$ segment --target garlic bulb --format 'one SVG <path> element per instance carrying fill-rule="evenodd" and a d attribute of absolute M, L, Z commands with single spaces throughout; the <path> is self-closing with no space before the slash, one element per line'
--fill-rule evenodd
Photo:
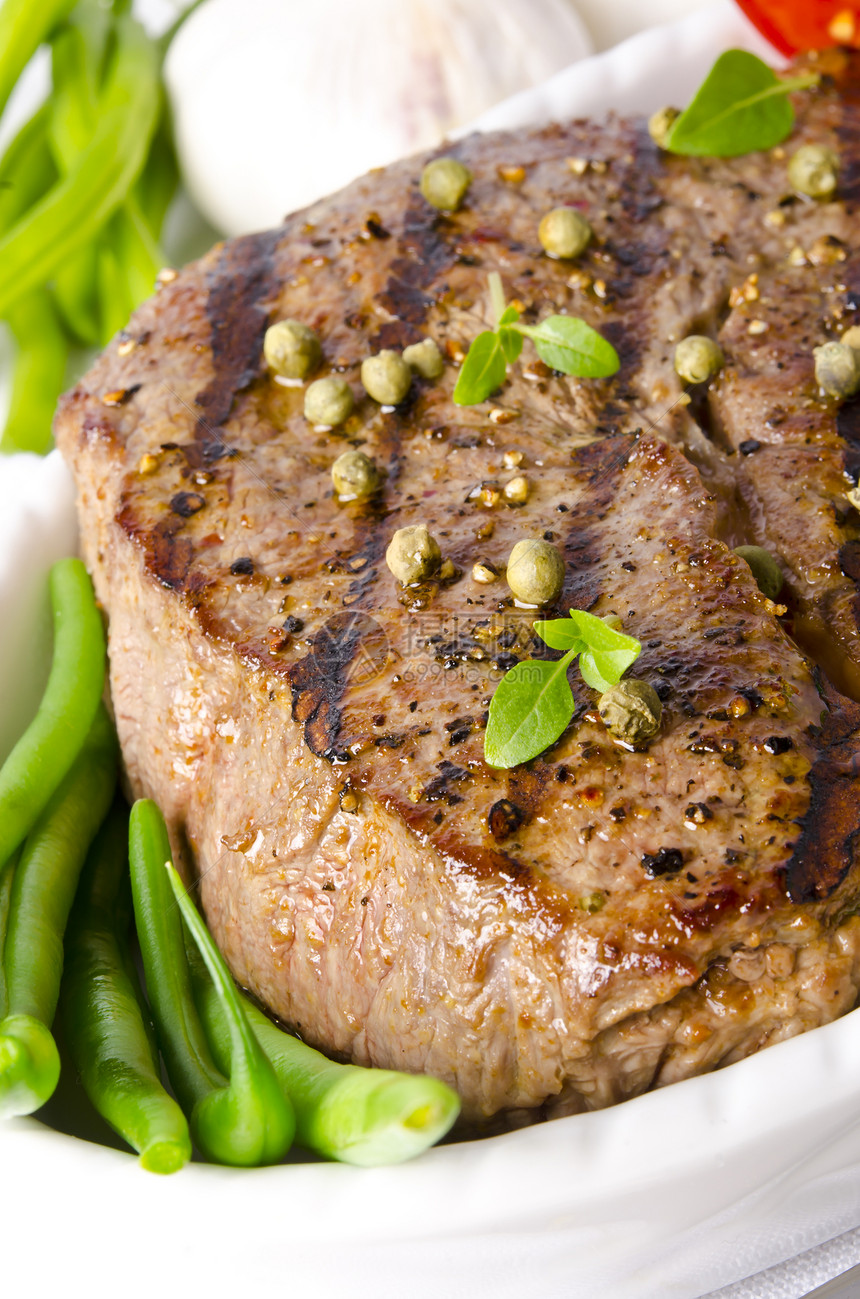
<path fill-rule="evenodd" d="M 189 19 L 171 46 L 165 72 L 174 112 L 178 151 L 191 195 L 211 222 L 230 235 L 276 224 L 284 214 L 317 199 L 373 167 L 433 145 L 504 97 L 535 84 L 591 51 L 589 40 L 570 0 L 208 0 Z"/>

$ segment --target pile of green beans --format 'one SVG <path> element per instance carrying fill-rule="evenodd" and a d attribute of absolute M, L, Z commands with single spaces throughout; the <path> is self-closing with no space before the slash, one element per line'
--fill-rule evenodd
<path fill-rule="evenodd" d="M 129 930 L 132 914 L 128 869 L 128 813 L 124 805 L 117 803 L 93 844 L 83 872 L 67 930 L 60 1009 L 65 1041 L 85 1091 L 107 1122 L 139 1153 L 142 1167 L 163 1174 L 179 1170 L 192 1157 L 188 1124 L 179 1106 L 162 1085 L 157 1044 L 131 956 Z"/>
<path fill-rule="evenodd" d="M 59 1076 L 59 1056 L 50 1030 L 57 1004 L 63 960 L 63 934 L 86 851 L 110 805 L 116 780 L 117 750 L 114 730 L 100 701 L 105 676 L 105 644 L 87 573 L 79 560 L 63 560 L 53 568 L 50 581 L 55 637 L 54 655 L 49 680 L 36 717 L 0 770 L 0 1041 L 0 1116 L 30 1113 L 51 1096 Z"/>
<path fill-rule="evenodd" d="M 275 1026 L 236 986 L 209 932 L 174 868 L 166 824 L 156 804 L 143 798 L 129 812 L 115 794 L 118 743 L 101 698 L 105 671 L 105 643 L 89 577 L 79 560 L 62 560 L 49 575 L 56 638 L 51 673 L 37 715 L 0 770 L 0 1118 L 34 1112 L 52 1095 L 62 1062 L 51 1030 L 58 1003 L 70 1060 L 95 1109 L 140 1156 L 141 1166 L 156 1173 L 176 1172 L 190 1159 L 193 1143 L 204 1158 L 240 1167 L 281 1161 L 293 1139 L 329 1159 L 364 1165 L 401 1162 L 420 1153 L 448 1132 L 460 1109 L 456 1094 L 436 1079 L 337 1064 Z M 133 911 L 145 978 L 145 995 L 136 974 L 130 930 Z M 161 1082 L 161 1053 L 176 1100 Z"/>
<path fill-rule="evenodd" d="M 53 566 L 49 578 L 54 644 L 52 663 L 48 682 L 35 717 L 0 769 L 0 872 L 28 834 L 73 764 L 94 721 L 104 687 L 106 650 L 101 618 L 93 597 L 92 586 L 83 564 L 77 559 L 63 559 Z"/>
<path fill-rule="evenodd" d="M 179 179 L 160 74 L 168 37 L 156 43 L 129 14 L 129 0 L 114 0 L 107 8 L 98 0 L 40 0 L 2 0 L 0 7 L 0 111 L 39 44 L 51 43 L 52 86 L 47 100 L 20 129 L 0 159 L 0 317 L 12 333 L 15 349 L 11 403 L 0 443 L 1 451 L 46 451 L 51 443 L 51 422 L 58 397 L 70 376 L 70 358 L 75 348 L 102 346 L 125 324 L 133 310 L 152 292 L 163 259 L 159 246 L 164 220 Z"/>
<path fill-rule="evenodd" d="M 166 869 L 172 855 L 163 819 L 155 803 L 140 799 L 132 808 L 129 839 L 134 910 L 148 992 L 161 1048 L 173 1086 L 190 1122 L 195 1142 L 206 1156 L 222 1164 L 249 1165 L 278 1162 L 289 1148 L 295 1128 L 292 1106 L 279 1087 L 271 1065 L 242 1015 L 235 985 L 219 958 L 212 968 L 230 1028 L 233 1053 L 227 1076 L 217 1069 L 193 1000 L 181 916 L 193 927 L 198 941 L 203 923 L 180 887 L 176 901 Z"/>

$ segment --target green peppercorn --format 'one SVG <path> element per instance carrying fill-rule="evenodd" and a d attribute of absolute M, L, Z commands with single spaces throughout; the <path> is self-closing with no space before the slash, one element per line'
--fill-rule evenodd
<path fill-rule="evenodd" d="M 395 579 L 405 586 L 414 584 L 433 576 L 439 569 L 441 561 L 441 552 L 438 544 L 425 525 L 421 524 L 397 529 L 386 551 L 386 562 Z"/>
<path fill-rule="evenodd" d="M 375 492 L 380 483 L 380 475 L 375 461 L 359 450 L 349 450 L 340 455 L 332 466 L 331 475 L 334 488 L 340 498 L 347 500 L 369 496 Z"/>
<path fill-rule="evenodd" d="M 811 144 L 800 147 L 792 156 L 788 165 L 788 177 L 792 186 L 797 192 L 818 200 L 825 200 L 831 198 L 837 187 L 839 162 L 837 156 L 827 147 Z"/>
<path fill-rule="evenodd" d="M 638 744 L 652 738 L 659 730 L 662 713 L 661 701 L 652 686 L 645 681 L 629 678 L 621 681 L 603 694 L 598 702 L 598 712 L 610 732 L 627 743 Z"/>
<path fill-rule="evenodd" d="M 403 352 L 403 359 L 409 367 L 422 377 L 431 380 L 439 379 L 444 370 L 444 359 L 435 341 L 429 337 L 418 343 L 408 346 Z"/>
<path fill-rule="evenodd" d="M 652 139 L 660 148 L 664 148 L 668 133 L 674 123 L 680 115 L 680 110 L 674 107 L 666 106 L 654 113 L 648 120 L 648 130 Z"/>
<path fill-rule="evenodd" d="M 420 189 L 423 196 L 431 205 L 440 210 L 450 212 L 456 211 L 461 205 L 472 179 L 472 174 L 464 164 L 452 157 L 442 157 L 433 160 L 423 168 L 420 183 Z"/>
<path fill-rule="evenodd" d="M 409 366 L 397 352 L 386 349 L 364 360 L 361 367 L 361 380 L 367 394 L 382 405 L 396 405 L 405 399 L 411 385 L 412 373 Z"/>
<path fill-rule="evenodd" d="M 553 544 L 542 539 L 528 539 L 516 543 L 511 552 L 508 562 L 506 575 L 508 584 L 516 599 L 523 603 L 535 606 L 549 604 L 557 598 L 562 589 L 565 572 L 562 556 Z"/>
<path fill-rule="evenodd" d="M 674 368 L 679 377 L 686 383 L 696 384 L 706 382 L 716 375 L 723 365 L 723 353 L 717 344 L 707 336 L 699 335 L 690 335 L 681 340 L 676 347 L 674 355 Z"/>
<path fill-rule="evenodd" d="M 592 236 L 591 224 L 575 209 L 568 207 L 559 207 L 545 214 L 539 223 L 538 236 L 544 251 L 552 258 L 568 259 L 577 257 L 584 251 Z"/>
<path fill-rule="evenodd" d="M 305 392 L 304 413 L 307 420 L 314 425 L 335 426 L 344 422 L 352 412 L 355 404 L 352 390 L 346 381 L 337 376 L 329 376 L 312 382 Z"/>
<path fill-rule="evenodd" d="M 783 574 L 773 556 L 764 548 L 753 545 L 743 545 L 733 549 L 735 553 L 747 563 L 761 592 L 769 599 L 776 600 L 783 586 Z"/>
<path fill-rule="evenodd" d="M 296 380 L 304 380 L 319 367 L 322 359 L 322 350 L 318 337 L 309 327 L 297 320 L 287 319 L 276 322 L 266 330 L 263 347 L 265 360 L 270 370 L 280 377 Z"/>
<path fill-rule="evenodd" d="M 825 393 L 839 400 L 852 396 L 860 390 L 860 353 L 852 346 L 843 342 L 829 342 L 813 349 L 816 380 Z"/>

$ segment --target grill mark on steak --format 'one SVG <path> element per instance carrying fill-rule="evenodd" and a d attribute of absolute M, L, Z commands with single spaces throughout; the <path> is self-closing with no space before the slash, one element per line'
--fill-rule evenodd
<path fill-rule="evenodd" d="M 430 290 L 454 263 L 456 255 L 450 241 L 452 229 L 444 217 L 417 195 L 412 194 L 404 217 L 402 243 L 404 255 L 392 260 L 386 285 L 379 295 L 379 303 L 396 318 L 382 326 L 370 343 L 374 351 L 387 347 L 402 348 L 424 337 L 420 331 L 434 302 L 434 295 Z"/>
<path fill-rule="evenodd" d="M 638 433 L 630 435 L 614 435 L 576 451 L 577 471 L 585 474 L 588 496 L 578 509 L 563 516 L 566 533 L 561 544 L 566 564 L 566 571 L 563 596 L 559 598 L 558 607 L 564 617 L 569 608 L 589 610 L 595 605 L 601 593 L 599 566 L 602 555 L 596 532 L 582 523 L 583 506 L 589 519 L 601 521 L 616 495 L 618 479 L 628 464 L 631 453 L 640 438 Z"/>
<path fill-rule="evenodd" d="M 160 520 L 150 529 L 145 529 L 137 524 L 130 509 L 120 511 L 118 521 L 130 537 L 143 547 L 147 566 L 163 585 L 178 592 L 183 592 L 193 559 L 193 544 L 187 536 L 180 535 L 184 520 L 175 516 L 168 516 Z"/>
<path fill-rule="evenodd" d="M 213 375 L 210 381 L 194 400 L 206 413 L 198 420 L 194 439 L 205 444 L 219 443 L 218 430 L 230 414 L 237 394 L 248 386 L 262 370 L 262 342 L 268 322 L 264 303 L 274 295 L 277 286 L 274 277 L 274 253 L 280 239 L 280 231 L 267 231 L 233 240 L 223 245 L 216 264 L 207 276 L 206 312 L 210 327 Z"/>
<path fill-rule="evenodd" d="M 386 478 L 380 489 L 366 501 L 350 503 L 354 525 L 353 538 L 349 562 L 356 575 L 342 599 L 344 606 L 352 607 L 360 603 L 372 604 L 371 592 L 383 571 L 385 553 L 390 537 L 385 525 L 389 516 L 397 511 L 396 494 L 402 461 L 402 438 L 408 423 L 407 411 L 396 410 L 387 415 L 375 443 L 376 460 L 385 466 Z"/>
<path fill-rule="evenodd" d="M 841 701 L 841 705 L 834 699 L 824 719 L 821 738 L 822 750 L 808 777 L 811 789 L 809 809 L 799 821 L 801 832 L 796 848 L 786 868 L 786 882 L 789 895 L 795 902 L 804 903 L 825 899 L 836 890 L 859 859 L 860 825 L 858 821 L 857 775 L 860 770 L 857 736 L 860 725 L 860 706 L 852 701 Z"/>
<path fill-rule="evenodd" d="M 379 653 L 380 628 L 366 613 L 345 611 L 333 615 L 313 637 L 310 652 L 289 669 L 288 677 L 292 691 L 292 718 L 304 726 L 305 740 L 311 752 L 330 761 L 344 762 L 350 754 L 338 743 L 341 727 L 340 702 L 353 672 L 361 676 L 363 671 L 373 667 Z"/>

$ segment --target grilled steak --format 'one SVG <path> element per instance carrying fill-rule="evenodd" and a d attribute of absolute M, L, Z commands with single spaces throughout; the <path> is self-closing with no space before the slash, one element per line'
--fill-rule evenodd
<path fill-rule="evenodd" d="M 441 216 L 417 192 L 423 157 L 372 174 L 272 231 L 228 242 L 162 285 L 62 405 L 56 435 L 77 476 L 84 550 L 110 621 L 111 693 L 131 790 L 159 800 L 188 877 L 198 878 L 206 916 L 237 978 L 312 1043 L 358 1062 L 429 1071 L 455 1084 L 475 1120 L 514 1107 L 553 1113 L 590 1109 L 733 1060 L 851 1009 L 860 979 L 860 818 L 858 597 L 860 521 L 845 495 L 859 468 L 857 406 L 822 398 L 815 385 L 811 350 L 860 319 L 857 201 L 860 157 L 860 63 L 834 52 L 822 87 L 797 98 L 796 143 L 824 142 L 841 154 L 840 199 L 819 205 L 789 195 L 783 149 L 723 162 L 660 154 L 640 121 L 582 122 L 464 140 L 455 149 L 475 175 L 465 208 Z M 505 583 L 473 580 L 476 560 L 502 569 L 516 540 L 544 535 L 564 553 L 567 579 L 556 608 L 617 614 L 644 647 L 634 672 L 657 687 L 665 709 L 660 735 L 636 752 L 614 741 L 596 713 L 596 695 L 571 671 L 577 711 L 557 745 L 509 773 L 483 763 L 485 713 L 501 673 L 523 655 L 554 655 L 532 635 L 533 613 L 515 608 Z M 528 322 L 560 310 L 583 317 L 616 345 L 623 365 L 612 380 L 570 380 L 525 352 L 492 402 L 465 409 L 451 403 L 457 361 L 490 318 L 486 275 L 496 269 Z M 274 383 L 261 358 L 264 328 L 284 316 L 306 321 L 323 339 L 325 369 L 351 381 L 359 404 L 343 429 L 315 430 L 302 417 L 302 390 Z M 389 410 L 363 396 L 357 378 L 362 357 L 432 336 L 450 361 L 438 383 L 415 379 L 406 402 Z M 395 528 L 425 522 L 451 563 L 442 578 L 401 590 L 383 560 Z M 597 235 L 576 265 L 542 257 L 536 234 L 541 213 L 563 202 L 585 208 Z M 671 365 L 674 342 L 692 331 L 720 336 L 727 367 L 706 391 L 683 395 Z M 366 501 L 339 502 L 331 490 L 330 465 L 347 446 L 361 447 L 385 469 L 382 491 Z M 787 578 L 781 605 L 769 602 L 731 547 L 744 541 L 768 546 Z M 532 484 L 526 504 L 509 507 L 500 489 L 516 471 Z"/>

